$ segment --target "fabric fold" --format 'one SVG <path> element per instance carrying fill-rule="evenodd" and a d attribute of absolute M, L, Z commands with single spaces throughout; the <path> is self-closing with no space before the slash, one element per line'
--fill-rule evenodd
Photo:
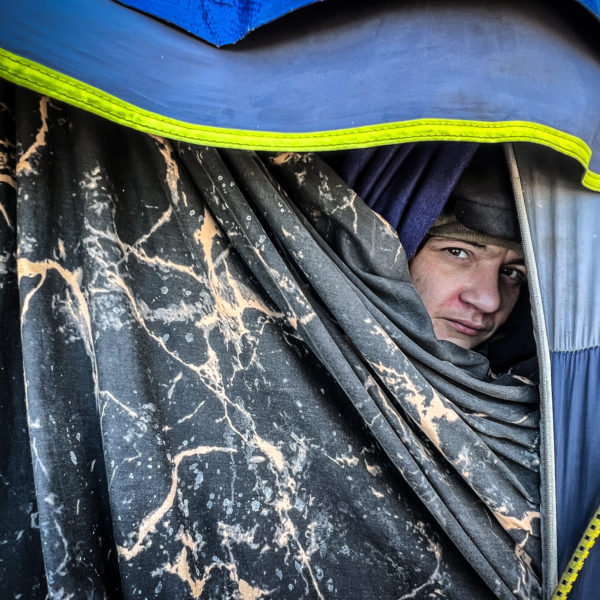
<path fill-rule="evenodd" d="M 37 504 L 43 579 L 30 598 L 86 593 L 89 598 L 398 598 L 539 598 L 539 520 L 536 389 L 515 372 L 492 380 L 484 357 L 435 339 L 424 308 L 410 282 L 406 257 L 395 232 L 314 154 L 264 155 L 181 144 L 133 131 L 20 89 L 12 113 L 17 127 L 0 132 L 4 146 L 18 148 L 17 167 L 10 170 L 17 199 L 10 225 L 18 224 L 11 251 L 20 280 L 10 291 L 21 321 L 22 360 L 11 366 L 13 374 L 23 368 L 28 398 L 12 393 L 9 401 L 27 416 L 32 478 L 13 468 L 9 484 L 26 488 Z M 34 513 L 3 500 L 6 515 Z M 22 580 L 9 576 L 8 591 L 22 590 Z"/>

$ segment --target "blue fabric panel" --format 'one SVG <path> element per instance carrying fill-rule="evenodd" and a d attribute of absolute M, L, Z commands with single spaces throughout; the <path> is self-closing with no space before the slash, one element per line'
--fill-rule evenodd
<path fill-rule="evenodd" d="M 581 167 L 576 162 L 550 150 L 539 147 L 518 145 L 516 151 L 538 267 L 549 344 L 552 351 L 573 351 L 600 346 L 600 312 L 597 308 L 597 300 L 600 296 L 600 236 L 598 230 L 600 219 L 600 194 L 583 188 L 580 183 L 581 177 Z"/>
<path fill-rule="evenodd" d="M 99 0 L 26 0 L 0 3 L 0 46 L 92 85 L 143 108 L 178 120 L 216 127 L 267 131 L 312 132 L 432 117 L 486 121 L 522 120 L 540 122 L 577 136 L 598 149 L 590 168 L 600 172 L 600 140 L 593 137 L 600 127 L 597 99 L 600 95 L 600 63 L 595 55 L 550 7 L 532 0 L 517 4 L 507 1 L 475 6 L 460 1 L 452 5 L 429 0 L 416 6 L 390 0 L 374 3 L 348 1 L 344 11 L 331 12 L 330 2 L 317 3 L 277 22 L 281 27 L 263 27 L 231 49 L 217 49 L 181 31 L 114 2 Z"/>
<path fill-rule="evenodd" d="M 551 352 L 555 423 L 559 574 L 563 571 L 600 500 L 600 412 L 597 407 L 600 396 L 600 347 L 574 352 Z M 600 586 L 600 551 L 594 547 L 570 596 L 570 600 L 587 600 L 598 597 Z"/>
<path fill-rule="evenodd" d="M 412 256 L 441 211 L 460 176 L 477 148 L 477 144 L 432 142 L 430 143 L 408 144 L 361 149 L 349 153 L 340 168 L 340 175 L 370 207 L 381 215 L 396 229 L 408 258 Z"/>
<path fill-rule="evenodd" d="M 167 3 L 162 0 L 118 0 L 123 4 L 174 24 L 218 46 L 234 43 L 242 38 L 250 31 L 298 8 L 319 0 L 234 0 L 227 2 L 216 0 L 198 0 L 192 3 L 188 0 L 171 0 Z"/>
<path fill-rule="evenodd" d="M 596 0 L 579 0 L 582 5 L 583 5 L 591 11 L 596 17 L 600 17 L 600 3 Z"/>
<path fill-rule="evenodd" d="M 558 540 L 558 573 L 562 573 L 600 500 L 600 412 L 597 407 L 600 396 L 600 314 L 597 303 L 600 292 L 600 236 L 598 231 L 600 220 L 600 194 L 583 189 L 580 184 L 581 168 L 576 162 L 545 148 L 528 145 L 516 145 L 516 154 L 537 264 L 548 339 L 551 352 Z M 569 599 L 586 600 L 598 597 L 600 586 L 600 546 L 592 551 Z"/>
<path fill-rule="evenodd" d="M 198 0 L 195 4 L 185 0 L 171 0 L 167 3 L 162 0 L 116 0 L 123 4 L 176 25 L 217 46 L 235 43 L 255 28 L 272 21 L 298 8 L 321 0 L 233 0 L 226 2 L 215 0 Z M 600 17 L 600 4 L 595 0 L 579 0 L 581 4 L 590 10 L 596 17 Z"/>

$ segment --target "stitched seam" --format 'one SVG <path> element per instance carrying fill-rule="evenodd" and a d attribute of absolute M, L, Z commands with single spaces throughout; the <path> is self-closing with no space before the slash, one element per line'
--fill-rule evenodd
<path fill-rule="evenodd" d="M 169 118 L 137 107 L 107 93 L 100 92 L 93 87 L 83 84 L 77 80 L 66 76 L 58 72 L 52 71 L 55 78 L 87 95 L 95 96 L 103 106 L 107 101 L 107 97 L 114 98 L 114 104 L 128 110 L 133 109 L 136 114 L 183 129 L 198 130 L 208 129 L 210 126 L 195 125 Z M 470 121 L 466 121 L 469 126 L 485 129 L 496 129 L 501 127 L 514 126 L 525 129 L 542 132 L 561 138 L 577 146 L 585 144 L 576 138 L 572 140 L 568 138 L 568 134 L 552 129 L 546 125 L 516 121 L 495 122 L 489 123 Z M 231 131 L 243 131 L 245 135 L 263 137 L 267 135 L 283 136 L 292 135 L 310 137 L 338 137 L 351 135 L 349 130 L 335 130 L 324 132 L 299 132 L 295 133 L 271 132 L 257 132 L 250 130 L 230 129 L 232 130 L 219 130 L 224 132 Z M 416 123 L 429 120 L 438 125 L 458 126 L 465 121 L 458 120 L 432 119 L 423 118 L 418 120 L 388 124 L 364 126 L 366 131 L 376 130 L 380 131 L 400 129 L 411 127 Z M 29 70 L 38 71 L 45 79 L 51 70 L 46 70 L 33 63 L 26 62 L 12 56 L 5 55 L 6 59 L 20 65 Z M 86 102 L 76 96 L 60 91 L 64 97 L 94 106 L 90 101 Z M 22 74 L 14 73 L 23 80 L 33 84 L 43 85 L 38 81 Z M 124 120 L 133 123 L 138 122 L 123 115 Z M 426 137 L 423 133 L 414 137 Z M 360 132 L 361 128 L 350 130 Z M 50 86 L 45 85 L 46 89 L 51 90 Z M 564 150 L 568 146 L 562 146 Z M 496 139 L 501 139 L 501 135 Z"/>
<path fill-rule="evenodd" d="M 347 142 L 334 140 L 353 138 L 362 144 L 391 142 L 394 138 L 393 134 L 387 139 L 373 134 L 386 132 L 401 134 L 402 130 L 422 128 L 447 127 L 461 129 L 493 130 L 515 128 L 518 135 L 503 132 L 496 135 L 471 133 L 456 136 L 446 132 L 449 138 L 476 141 L 490 140 L 503 141 L 527 141 L 543 143 L 581 160 L 587 168 L 591 154 L 590 148 L 580 139 L 545 125 L 518 121 L 492 122 L 488 123 L 482 122 L 426 118 L 402 122 L 365 126 L 354 129 L 336 130 L 321 132 L 277 132 L 225 129 L 183 122 L 142 109 L 63 74 L 0 50 L 0 57 L 6 62 L 11 62 L 28 71 L 38 72 L 45 81 L 50 77 L 73 89 L 80 91 L 85 98 L 78 97 L 62 89 L 58 91 L 62 99 L 69 99 L 81 107 L 88 107 L 104 116 L 110 116 L 122 123 L 137 128 L 151 129 L 163 135 L 184 137 L 185 141 L 197 141 L 200 135 L 207 141 L 243 144 L 243 138 L 259 141 L 254 149 L 272 149 L 277 142 L 285 142 L 296 148 L 311 141 L 330 140 L 325 146 L 332 149 L 347 146 Z M 50 93 L 58 90 L 23 73 L 13 71 L 6 65 L 6 73 Z M 410 133 L 404 140 L 439 139 L 445 137 L 439 133 Z M 600 183 L 600 174 L 587 170 L 583 181 L 589 183 Z M 138 120 L 127 117 L 123 110 L 138 116 Z M 96 105 L 90 98 L 98 100 Z"/>
<path fill-rule="evenodd" d="M 4 54 L 6 59 L 16 63 L 27 69 L 38 72 L 45 78 L 52 72 L 53 77 L 87 95 L 95 96 L 103 104 L 107 101 L 107 97 L 114 98 L 114 103 L 122 108 L 132 109 L 139 113 L 144 113 L 154 120 L 170 124 L 174 123 L 184 129 L 207 128 L 211 126 L 194 125 L 142 109 L 106 92 L 102 92 L 91 86 L 53 70 L 43 68 L 36 63 L 28 62 L 13 56 Z M 317 132 L 313 133 L 307 132 L 288 133 L 278 132 L 256 132 L 249 130 L 231 129 L 231 131 L 241 131 L 250 136 L 256 135 L 261 137 L 266 133 L 273 135 L 299 135 L 316 137 L 348 135 L 348 130 L 333 130 L 325 132 Z M 421 118 L 412 121 L 378 125 L 363 126 L 367 129 L 375 128 L 381 130 L 409 127 L 414 123 L 422 122 Z M 491 122 L 492 123 L 466 121 L 476 127 L 492 129 L 512 124 L 520 124 L 520 121 Z M 464 122 L 460 120 L 448 120 L 431 118 L 436 124 L 453 126 Z M 537 130 L 544 130 L 547 126 L 540 124 L 523 122 L 526 128 Z M 33 84 L 41 84 L 40 82 L 25 75 L 14 73 L 20 78 Z M 567 139 L 568 134 L 548 128 L 550 134 Z M 83 101 L 76 96 L 61 92 L 65 97 L 80 101 Z M 584 143 L 575 138 L 571 143 Z M 47 89 L 51 91 L 52 87 L 45 85 Z M 353 131 L 360 131 L 360 127 Z M 134 124 L 134 120 L 129 119 Z"/>
<path fill-rule="evenodd" d="M 588 347 L 572 350 L 551 350 L 551 354 L 566 354 L 564 355 L 570 354 L 574 354 L 588 351 L 592 350 L 596 350 L 600 349 L 600 345 L 594 345 Z"/>

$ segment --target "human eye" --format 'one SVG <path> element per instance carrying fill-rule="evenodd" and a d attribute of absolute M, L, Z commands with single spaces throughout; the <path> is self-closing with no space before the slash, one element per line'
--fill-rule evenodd
<path fill-rule="evenodd" d="M 446 247 L 448 248 L 444 248 L 444 250 L 453 256 L 461 259 L 465 259 L 469 257 L 468 251 L 464 249 L 459 247 Z"/>
<path fill-rule="evenodd" d="M 504 277 L 508 279 L 511 284 L 519 285 L 526 280 L 526 272 L 521 268 L 509 266 L 502 267 L 501 273 Z"/>

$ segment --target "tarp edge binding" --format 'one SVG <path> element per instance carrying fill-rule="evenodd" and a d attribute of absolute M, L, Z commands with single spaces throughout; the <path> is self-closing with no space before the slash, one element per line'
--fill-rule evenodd
<path fill-rule="evenodd" d="M 463 141 L 489 143 L 512 142 L 529 142 L 544 145 L 578 160 L 586 168 L 581 184 L 594 191 L 600 191 L 600 175 L 588 169 L 592 152 L 589 146 L 580 138 L 540 123 L 521 121 L 505 121 L 491 122 L 436 118 L 425 118 L 335 130 L 296 133 L 219 128 L 181 121 L 143 109 L 83 82 L 0 48 L 0 77 L 19 85 L 54 98 L 131 128 L 151 134 L 192 143 L 226 148 L 279 151 L 324 151 L 423 141 Z"/>

